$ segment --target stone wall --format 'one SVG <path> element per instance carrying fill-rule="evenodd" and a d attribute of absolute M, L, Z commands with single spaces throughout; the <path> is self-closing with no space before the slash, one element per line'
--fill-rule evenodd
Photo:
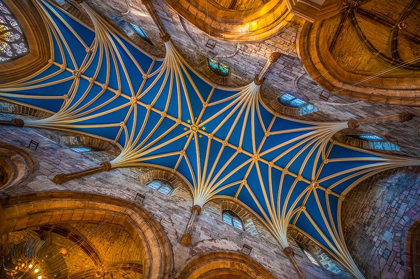
<path fill-rule="evenodd" d="M 420 167 L 407 167 L 407 168 L 386 172 L 373 177 L 361 183 L 347 195 L 342 208 L 342 221 L 344 234 L 349 250 L 362 273 L 368 278 L 406 278 L 406 247 L 408 230 L 414 223 L 420 219 Z"/>
<path fill-rule="evenodd" d="M 39 165 L 39 169 L 32 180 L 25 184 L 7 189 L 7 194 L 13 196 L 33 192 L 65 191 L 86 192 L 112 196 L 128 200 L 133 200 L 137 192 L 145 195 L 144 207 L 163 227 L 173 247 L 174 255 L 174 265 L 173 274 L 179 273 L 182 267 L 194 256 L 211 251 L 241 251 L 243 244 L 250 245 L 253 249 L 250 256 L 265 268 L 277 278 L 297 278 L 290 261 L 284 254 L 275 240 L 268 231 L 256 217 L 251 217 L 253 224 L 252 228 L 247 227 L 245 232 L 223 223 L 221 216 L 222 207 L 226 207 L 221 200 L 212 201 L 205 205 L 192 233 L 192 241 L 189 247 L 182 246 L 179 242 L 188 222 L 192 205 L 191 194 L 185 185 L 177 187 L 172 195 L 166 196 L 149 188 L 138 179 L 139 175 L 150 173 L 150 169 L 117 169 L 71 181 L 61 185 L 54 184 L 51 180 L 56 174 L 72 172 L 96 166 L 103 161 L 113 159 L 116 155 L 112 150 L 82 153 L 77 153 L 66 146 L 51 140 L 50 131 L 35 129 L 0 126 L 1 139 L 5 142 L 22 148 L 32 155 Z M 299 248 L 291 237 L 288 241 L 295 251 L 297 262 L 308 278 L 341 278 L 333 273 L 312 264 Z M 40 143 L 37 151 L 26 147 L 30 138 Z M 0 114 L 0 119 L 11 119 L 14 115 Z M 232 209 L 240 213 L 240 209 Z"/>

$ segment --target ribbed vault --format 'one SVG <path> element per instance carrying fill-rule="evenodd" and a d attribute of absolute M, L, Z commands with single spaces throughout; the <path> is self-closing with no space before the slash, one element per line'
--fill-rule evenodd
<path fill-rule="evenodd" d="M 215 198 L 231 199 L 251 210 L 264 222 L 283 248 L 288 247 L 287 232 L 289 226 L 295 226 L 310 236 L 321 246 L 328 250 L 342 265 L 359 278 L 363 277 L 347 250 L 341 227 L 340 211 L 343 198 L 357 183 L 381 171 L 401 166 L 419 164 L 418 159 L 380 154 L 365 151 L 335 142 L 330 139 L 336 132 L 347 127 L 347 122 L 319 123 L 295 120 L 271 112 L 260 100 L 260 85 L 253 82 L 241 88 L 226 88 L 214 85 L 197 74 L 179 53 L 170 40 L 166 42 L 166 57 L 162 61 L 133 46 L 117 33 L 94 9 L 83 1 L 81 5 L 90 16 L 94 25 L 93 31 L 46 0 L 33 0 L 48 29 L 52 54 L 48 64 L 40 72 L 14 82 L 0 85 L 0 97 L 15 102 L 21 103 L 55 113 L 49 118 L 25 122 L 25 126 L 79 132 L 121 145 L 122 151 L 110 164 L 111 168 L 151 166 L 175 172 L 187 181 L 194 197 L 194 204 L 200 206 Z"/>

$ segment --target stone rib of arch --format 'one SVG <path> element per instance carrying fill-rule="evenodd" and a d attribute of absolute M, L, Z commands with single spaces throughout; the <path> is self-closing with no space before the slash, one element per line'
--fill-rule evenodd
<path fill-rule="evenodd" d="M 188 181 L 196 204 L 202 206 L 213 198 L 226 197 L 245 205 L 263 221 L 283 248 L 288 246 L 286 234 L 289 226 L 297 227 L 326 249 L 356 277 L 363 278 L 346 247 L 341 225 L 340 212 L 343 197 L 360 181 L 377 173 L 391 168 L 419 164 L 419 159 L 385 155 L 362 150 L 334 142 L 330 139 L 336 132 L 347 127 L 345 122 L 320 123 L 296 120 L 271 112 L 260 100 L 260 87 L 254 83 L 238 88 L 224 88 L 211 83 L 192 69 L 170 41 L 165 44 L 167 53 L 162 61 L 133 46 L 84 1 L 81 5 L 93 20 L 93 31 L 46 0 L 33 0 L 43 18 L 49 32 L 52 56 L 48 64 L 41 71 L 18 81 L 0 85 L 0 98 L 53 112 L 53 116 L 40 120 L 26 121 L 25 126 L 31 127 L 75 131 L 113 142 L 121 147 L 121 154 L 111 162 L 112 168 L 143 166 L 154 166 L 175 171 Z"/>

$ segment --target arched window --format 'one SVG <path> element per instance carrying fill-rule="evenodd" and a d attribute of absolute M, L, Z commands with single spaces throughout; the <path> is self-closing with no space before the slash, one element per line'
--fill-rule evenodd
<path fill-rule="evenodd" d="M 390 142 L 385 141 L 384 139 L 378 136 L 371 134 L 362 134 L 358 135 L 351 135 L 351 137 L 362 140 L 368 141 L 369 145 L 369 148 L 379 150 L 387 150 L 400 151 L 400 147 Z"/>
<path fill-rule="evenodd" d="M 300 108 L 300 114 L 303 115 L 309 114 L 318 111 L 318 110 L 314 105 L 310 104 L 305 101 L 301 99 L 296 97 L 289 93 L 284 93 L 278 100 L 282 105 L 295 108 Z"/>
<path fill-rule="evenodd" d="M 218 75 L 222 76 L 226 76 L 229 75 L 230 67 L 224 64 L 213 59 L 207 58 L 208 62 L 208 65 L 212 71 Z"/>
<path fill-rule="evenodd" d="M 139 26 L 132 23 L 130 23 L 130 24 L 136 33 L 144 40 L 150 44 L 153 45 L 153 44 L 145 31 L 140 27 Z"/>
<path fill-rule="evenodd" d="M 304 253 L 311 262 L 316 265 L 319 266 L 319 264 L 317 260 L 315 258 L 310 252 L 306 250 L 300 242 L 296 241 L 296 242 L 299 247 Z"/>
<path fill-rule="evenodd" d="M 167 195 L 171 192 L 173 188 L 171 184 L 165 181 L 161 180 L 154 180 L 147 184 L 147 186 L 165 195 Z"/>
<path fill-rule="evenodd" d="M 280 95 L 279 101 L 281 104 L 292 107 L 301 107 L 308 104 L 307 103 L 307 102 L 303 100 L 296 97 L 289 93 L 284 93 L 281 97 Z"/>
<path fill-rule="evenodd" d="M 112 19 L 123 29 L 125 33 L 129 34 L 127 35 L 133 34 L 134 31 L 137 35 L 138 35 L 149 44 L 153 45 L 152 41 L 150 39 L 145 31 L 139 26 L 130 22 L 127 22 L 119 17 L 109 14 Z"/>
<path fill-rule="evenodd" d="M 244 230 L 243 227 L 242 221 L 241 220 L 236 214 L 231 211 L 227 210 L 224 210 L 222 214 L 223 222 L 241 230 Z"/>
<path fill-rule="evenodd" d="M 0 0 L 0 62 L 9 61 L 23 56 L 28 53 L 28 46 L 24 35 L 22 29 L 19 24 L 17 20 L 5 4 Z"/>
<path fill-rule="evenodd" d="M 312 254 L 308 252 L 309 251 L 303 249 L 303 251 L 310 261 L 314 264 L 318 266 L 319 266 L 319 264 L 316 260 L 312 255 Z"/>
<path fill-rule="evenodd" d="M 92 149 L 88 147 L 78 146 L 80 147 L 71 147 L 72 150 L 79 153 L 90 152 L 92 151 Z"/>

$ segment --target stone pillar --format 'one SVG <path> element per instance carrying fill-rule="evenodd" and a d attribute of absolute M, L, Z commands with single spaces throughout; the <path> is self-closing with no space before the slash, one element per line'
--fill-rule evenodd
<path fill-rule="evenodd" d="M 23 127 L 24 127 L 24 121 L 21 119 L 19 118 L 15 118 L 9 121 L 7 120 L 0 120 L 0 125 L 8 126 Z"/>
<path fill-rule="evenodd" d="M 2 205 L 0 202 L 0 239 L 3 234 L 6 227 L 6 217 L 4 211 L 2 207 Z"/>
<path fill-rule="evenodd" d="M 296 15 L 301 17 L 310 22 L 315 22 L 313 21 L 325 19 L 333 16 L 339 13 L 343 4 L 343 0 L 286 0 L 287 5 L 290 12 Z"/>
<path fill-rule="evenodd" d="M 261 85 L 265 80 L 265 76 L 275 62 L 280 58 L 281 54 L 282 53 L 276 52 L 272 52 L 265 65 L 261 71 L 260 74 L 255 76 L 254 83 L 258 85 Z"/>
<path fill-rule="evenodd" d="M 76 172 L 65 174 L 66 173 L 58 174 L 51 180 L 55 183 L 58 184 L 62 184 L 68 181 L 86 176 L 105 171 L 108 171 L 112 169 L 112 165 L 108 162 L 105 162 L 100 164 L 100 166 Z"/>
<path fill-rule="evenodd" d="M 183 235 L 181 239 L 181 244 L 184 246 L 188 246 L 191 242 L 191 233 L 194 226 L 195 221 L 198 215 L 199 216 L 201 213 L 201 207 L 198 205 L 194 205 L 191 209 L 191 215 L 184 234 Z"/>
<path fill-rule="evenodd" d="M 299 267 L 295 259 L 294 255 L 294 251 L 291 247 L 287 247 L 283 249 L 283 251 L 289 259 L 298 275 L 299 278 L 301 279 L 305 279 L 305 277 Z"/>
<path fill-rule="evenodd" d="M 407 112 L 403 112 L 403 113 L 392 115 L 379 117 L 367 118 L 358 120 L 354 119 L 350 119 L 348 122 L 348 127 L 352 130 L 354 130 L 360 126 L 371 124 L 391 123 L 392 122 L 404 122 L 409 121 L 413 119 L 415 115 L 411 113 Z"/>
<path fill-rule="evenodd" d="M 150 0 L 141 0 L 142 4 L 145 5 L 146 8 L 153 20 L 155 24 L 158 28 L 160 32 L 160 36 L 164 42 L 165 42 L 169 41 L 170 37 L 170 36 L 166 31 L 166 30 L 163 25 Z"/>

